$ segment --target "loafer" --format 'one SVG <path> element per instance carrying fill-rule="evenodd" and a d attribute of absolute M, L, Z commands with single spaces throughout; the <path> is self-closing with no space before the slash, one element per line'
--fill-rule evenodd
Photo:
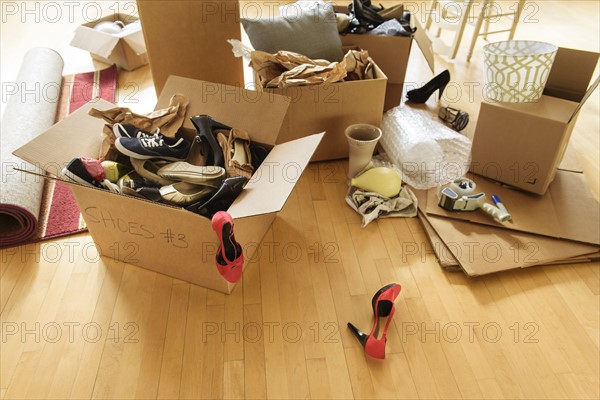
<path fill-rule="evenodd" d="M 133 167 L 136 172 L 143 178 L 159 186 L 167 186 L 176 182 L 163 177 L 158 174 L 159 169 L 169 164 L 170 163 L 163 160 L 145 160 L 141 159 L 131 158 L 130 160 Z"/>
<path fill-rule="evenodd" d="M 226 173 L 224 168 L 215 166 L 201 166 L 193 165 L 187 162 L 182 161 L 168 164 L 159 169 L 157 173 L 160 177 L 174 181 L 180 181 L 187 182 L 192 184 L 209 186 L 218 188 L 225 177 Z"/>
<path fill-rule="evenodd" d="M 195 185 L 185 182 L 179 182 L 171 185 L 161 187 L 160 192 L 161 198 L 165 201 L 173 204 L 182 205 L 188 205 L 202 200 L 208 197 L 214 193 L 216 189 L 212 187 Z"/>

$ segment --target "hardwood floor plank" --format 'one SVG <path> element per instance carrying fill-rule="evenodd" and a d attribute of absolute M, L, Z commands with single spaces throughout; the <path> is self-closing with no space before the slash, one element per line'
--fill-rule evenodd
<path fill-rule="evenodd" d="M 174 283 L 172 288 L 171 297 L 169 304 L 169 310 L 165 342 L 159 380 L 157 398 L 160 399 L 171 399 L 179 397 L 182 375 L 183 359 L 185 344 L 185 339 L 190 291 L 190 284 L 184 283 Z"/>

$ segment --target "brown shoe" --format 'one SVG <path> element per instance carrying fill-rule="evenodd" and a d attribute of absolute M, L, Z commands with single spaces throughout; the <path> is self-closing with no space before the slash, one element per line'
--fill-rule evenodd
<path fill-rule="evenodd" d="M 223 150 L 225 161 L 225 168 L 229 177 L 243 176 L 251 179 L 254 169 L 251 163 L 251 155 L 249 146 L 250 140 L 247 132 L 241 129 L 233 128 L 230 132 L 228 137 L 220 132 L 217 136 L 217 140 Z"/>

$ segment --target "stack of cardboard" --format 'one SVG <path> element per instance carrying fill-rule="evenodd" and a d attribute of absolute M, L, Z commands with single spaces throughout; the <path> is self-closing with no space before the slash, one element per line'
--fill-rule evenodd
<path fill-rule="evenodd" d="M 485 192 L 489 198 L 493 194 L 500 196 L 512 217 L 511 222 L 498 223 L 481 210 L 469 212 L 449 212 L 438 206 L 437 189 L 416 192 L 419 202 L 419 216 L 442 268 L 449 270 L 463 270 L 468 276 L 477 276 L 511 269 L 542 265 L 583 262 L 588 262 L 600 259 L 600 209 L 588 186 L 585 176 L 574 165 L 565 163 L 563 168 L 559 169 L 546 194 L 542 196 L 512 189 L 480 176 L 470 176 L 477 184 L 476 193 Z"/>
<path fill-rule="evenodd" d="M 600 258 L 600 229 L 599 206 L 574 155 L 567 146 L 579 112 L 583 104 L 600 83 L 598 78 L 590 85 L 600 54 L 571 49 L 559 48 L 542 97 L 536 103 L 482 103 L 473 140 L 471 170 L 476 175 L 470 176 L 477 184 L 476 193 L 484 192 L 489 200 L 494 193 L 500 197 L 512 216 L 511 222 L 499 223 L 480 210 L 469 212 L 449 212 L 438 206 L 439 200 L 436 189 L 417 193 L 421 219 L 442 267 L 451 270 L 462 270 L 471 277 L 515 268 L 562 263 L 588 262 Z"/>

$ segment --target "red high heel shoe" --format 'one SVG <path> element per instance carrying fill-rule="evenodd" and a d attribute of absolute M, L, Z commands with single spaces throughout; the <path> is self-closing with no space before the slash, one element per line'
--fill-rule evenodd
<path fill-rule="evenodd" d="M 223 211 L 219 211 L 212 217 L 211 224 L 213 229 L 221 241 L 216 257 L 216 266 L 219 272 L 228 282 L 235 283 L 241 279 L 244 262 L 242 248 L 240 244 L 235 239 L 233 231 L 233 220 L 229 213 Z"/>
<path fill-rule="evenodd" d="M 368 355 L 375 358 L 384 359 L 385 357 L 386 334 L 395 311 L 394 303 L 401 290 L 401 285 L 393 283 L 380 289 L 374 296 L 372 300 L 372 304 L 375 321 L 371 333 L 367 335 L 348 321 L 348 326 L 359 341 Z M 379 330 L 379 317 L 387 317 L 383 332 L 380 338 L 377 338 Z"/>

